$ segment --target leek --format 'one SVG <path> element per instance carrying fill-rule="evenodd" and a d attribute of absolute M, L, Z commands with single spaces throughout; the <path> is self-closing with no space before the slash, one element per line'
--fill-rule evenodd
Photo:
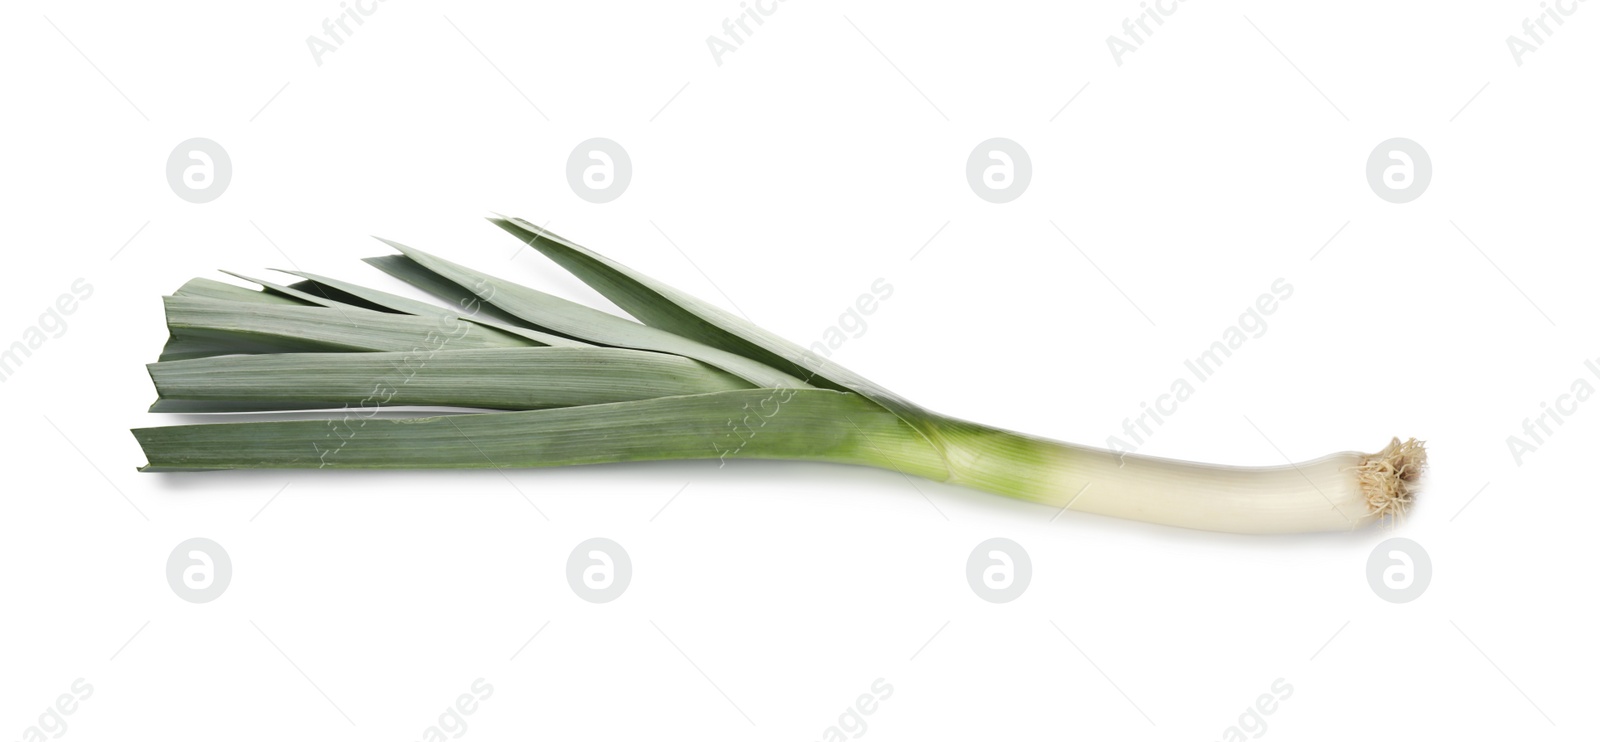
<path fill-rule="evenodd" d="M 328 419 L 176 425 L 133 430 L 148 459 L 144 472 L 255 468 L 473 468 L 536 467 L 673 459 L 790 459 L 873 466 L 1070 510 L 1191 528 L 1242 533 L 1337 531 L 1400 520 L 1412 501 L 1426 462 L 1421 442 L 1395 440 L 1377 453 L 1345 452 L 1298 464 L 1248 468 L 1180 462 L 1052 441 L 938 415 L 763 329 L 521 219 L 498 216 L 489 220 L 591 286 L 633 318 L 612 315 L 385 240 L 398 253 L 366 262 L 446 303 L 442 306 L 300 271 L 289 286 L 253 279 L 260 291 L 203 279 L 191 280 L 164 301 L 171 340 L 149 372 L 159 395 L 152 412 L 220 412 L 341 409 Z M 419 406 L 461 408 L 452 414 L 405 418 L 379 417 L 380 408 Z"/>

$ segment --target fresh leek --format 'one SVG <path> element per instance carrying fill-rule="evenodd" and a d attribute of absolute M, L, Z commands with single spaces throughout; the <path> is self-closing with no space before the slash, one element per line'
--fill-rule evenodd
<path fill-rule="evenodd" d="M 170 339 L 159 361 L 148 366 L 159 396 L 152 412 L 209 412 L 339 409 L 326 419 L 181 425 L 133 430 L 154 472 L 251 468 L 506 468 L 674 459 L 786 459 L 869 465 L 1066 509 L 1185 527 L 1246 534 L 1347 530 L 1400 519 L 1412 501 L 1426 459 L 1420 442 L 1395 440 L 1378 453 L 1342 453 L 1299 464 L 1253 468 L 1215 466 L 1118 453 L 1015 433 L 934 414 L 793 343 L 521 219 L 497 217 L 490 220 L 592 287 L 634 318 L 612 315 L 388 241 L 399 253 L 367 262 L 443 302 L 438 305 L 300 271 L 288 286 L 254 279 L 260 292 L 205 279 L 193 279 L 165 300 Z M 387 407 L 460 407 L 452 414 L 404 418 L 377 415 Z"/>

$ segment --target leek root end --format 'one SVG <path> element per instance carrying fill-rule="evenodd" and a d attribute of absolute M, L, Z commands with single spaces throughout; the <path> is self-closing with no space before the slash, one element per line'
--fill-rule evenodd
<path fill-rule="evenodd" d="M 1371 514 L 1390 523 L 1399 523 L 1412 504 L 1426 466 L 1426 454 L 1423 443 L 1413 438 L 1404 441 L 1394 438 L 1385 448 L 1376 453 L 1365 456 L 1357 469 L 1357 475 Z"/>

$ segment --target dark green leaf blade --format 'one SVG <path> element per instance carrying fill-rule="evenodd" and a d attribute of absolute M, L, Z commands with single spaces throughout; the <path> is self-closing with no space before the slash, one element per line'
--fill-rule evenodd
<path fill-rule="evenodd" d="M 799 378 L 748 358 L 652 327 L 604 312 L 468 268 L 393 241 L 381 240 L 404 253 L 405 257 L 439 277 L 473 293 L 496 307 L 540 329 L 600 345 L 673 353 L 708 363 L 763 387 L 791 386 L 798 388 L 808 386 Z"/>
<path fill-rule="evenodd" d="M 940 481 L 949 475 L 939 454 L 901 420 L 857 395 L 817 389 L 752 389 L 746 390 L 544 410 L 394 419 L 349 415 L 337 420 L 280 421 L 158 427 L 132 430 L 148 459 L 145 471 L 208 470 L 243 468 L 346 468 L 350 469 L 543 467 L 617 462 L 690 459 L 794 459 L 873 465 Z M 765 415 L 760 426 L 745 421 L 753 415 Z"/>
<path fill-rule="evenodd" d="M 511 410 L 525 410 L 587 405 L 751 388 L 749 384 L 731 375 L 692 360 L 673 355 L 625 349 L 548 347 L 400 352 L 311 353 L 235 356 L 150 364 L 147 368 L 160 396 L 151 412 L 226 412 L 354 407 L 361 411 L 404 406 L 437 406 Z"/>
<path fill-rule="evenodd" d="M 243 352 L 401 351 L 536 346 L 537 342 L 463 321 L 405 316 L 351 308 L 346 313 L 322 307 L 260 304 L 190 297 L 165 297 L 168 327 L 175 339 L 197 344 L 224 347 L 233 343 Z M 162 360 L 178 360 L 165 355 Z"/>

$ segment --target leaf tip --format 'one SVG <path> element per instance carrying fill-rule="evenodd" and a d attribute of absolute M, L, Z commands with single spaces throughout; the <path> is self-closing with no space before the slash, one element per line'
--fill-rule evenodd
<path fill-rule="evenodd" d="M 392 240 L 376 235 L 370 235 L 375 239 L 387 245 L 404 254 L 409 255 L 416 250 Z"/>

